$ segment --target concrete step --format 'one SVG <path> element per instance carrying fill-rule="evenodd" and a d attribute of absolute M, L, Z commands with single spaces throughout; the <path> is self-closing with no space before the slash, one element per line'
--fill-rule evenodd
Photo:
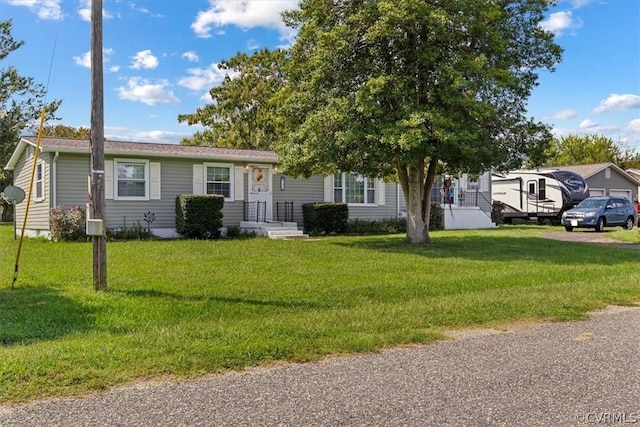
<path fill-rule="evenodd" d="M 279 229 L 271 229 L 267 231 L 267 235 L 269 238 L 276 239 L 295 238 L 295 237 L 299 238 L 305 236 L 302 230 L 287 228 L 288 229 L 283 228 Z"/>

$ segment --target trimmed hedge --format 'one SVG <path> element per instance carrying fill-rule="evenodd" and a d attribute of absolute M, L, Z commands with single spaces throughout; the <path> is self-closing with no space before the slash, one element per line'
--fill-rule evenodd
<path fill-rule="evenodd" d="M 327 234 L 344 233 L 347 229 L 347 224 L 349 215 L 348 210 L 348 205 L 345 203 L 307 203 L 302 205 L 304 226 L 305 232 L 313 234 Z"/>
<path fill-rule="evenodd" d="M 221 235 L 222 220 L 223 216 L 222 209 L 224 205 L 224 197 L 220 195 L 181 195 L 176 198 L 176 231 L 181 235 L 188 238 L 199 239 L 218 239 Z"/>

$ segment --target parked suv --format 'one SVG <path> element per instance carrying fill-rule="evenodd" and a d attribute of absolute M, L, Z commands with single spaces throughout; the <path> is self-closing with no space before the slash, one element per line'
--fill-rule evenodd
<path fill-rule="evenodd" d="M 575 207 L 562 213 L 562 223 L 567 231 L 573 231 L 574 228 L 594 228 L 597 232 L 602 232 L 605 226 L 621 226 L 627 230 L 631 230 L 636 222 L 636 209 L 629 200 L 623 197 L 589 197 L 581 202 Z"/>

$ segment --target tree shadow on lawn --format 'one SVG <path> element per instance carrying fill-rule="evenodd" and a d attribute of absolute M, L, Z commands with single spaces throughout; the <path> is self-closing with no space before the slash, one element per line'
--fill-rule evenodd
<path fill-rule="evenodd" d="M 231 304 L 243 304 L 257 306 L 275 307 L 297 309 L 313 309 L 326 308 L 325 306 L 313 302 L 305 301 L 290 301 L 268 300 L 262 300 L 234 297 L 225 297 L 209 295 L 190 295 L 161 291 L 150 289 L 130 289 L 132 290 L 114 291 L 127 295 L 135 297 L 154 298 L 171 299 L 181 301 L 186 301 L 205 302 Z"/>
<path fill-rule="evenodd" d="M 422 245 L 409 245 L 403 238 L 383 237 L 378 237 L 349 241 L 335 241 L 334 244 L 347 247 L 399 254 L 418 255 L 434 259 L 461 258 L 484 261 L 517 261 L 528 260 L 563 265 L 576 265 L 593 264 L 610 266 L 622 263 L 637 262 L 639 252 L 605 244 L 591 244 L 561 241 L 537 237 L 523 237 L 479 235 L 468 235 L 464 236 L 440 234 L 433 239 L 433 243 Z"/>
<path fill-rule="evenodd" d="M 0 289 L 0 346 L 6 346 L 18 344 L 29 344 L 40 341 L 50 340 L 78 332 L 90 330 L 94 322 L 93 309 L 83 305 L 74 300 L 63 295 L 56 288 L 29 286 L 12 289 Z"/>

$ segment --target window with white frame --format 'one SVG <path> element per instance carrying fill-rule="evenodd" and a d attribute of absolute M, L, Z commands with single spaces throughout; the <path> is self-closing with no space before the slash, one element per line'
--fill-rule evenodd
<path fill-rule="evenodd" d="M 149 162 L 145 160 L 115 160 L 116 178 L 116 199 L 127 200 L 149 200 Z"/>
<path fill-rule="evenodd" d="M 205 164 L 205 182 L 206 194 L 215 194 L 224 196 L 227 199 L 231 199 L 232 195 L 233 182 L 232 181 L 232 165 L 222 164 Z"/>
<path fill-rule="evenodd" d="M 376 204 L 376 190 L 375 179 L 356 174 L 348 173 L 343 173 L 334 176 L 334 184 L 333 188 L 334 196 L 334 202 L 353 204 Z"/>
<path fill-rule="evenodd" d="M 36 166 L 35 176 L 34 180 L 35 194 L 35 200 L 40 201 L 44 200 L 44 164 L 40 162 Z"/>

